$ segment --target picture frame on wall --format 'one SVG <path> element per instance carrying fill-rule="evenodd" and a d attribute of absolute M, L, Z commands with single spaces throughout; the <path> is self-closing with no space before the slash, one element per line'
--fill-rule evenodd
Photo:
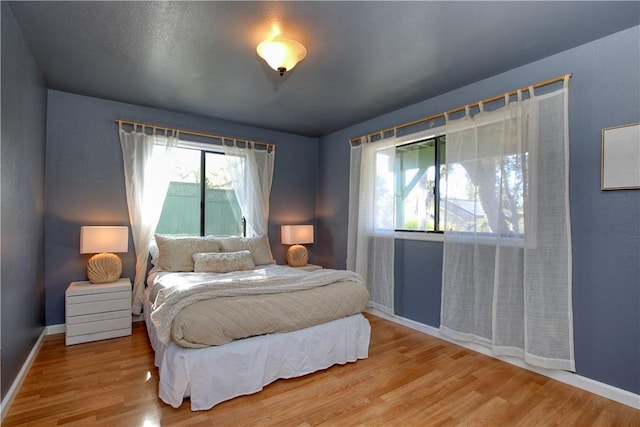
<path fill-rule="evenodd" d="M 619 126 L 602 129 L 601 179 L 601 190 L 640 189 L 640 123 Z"/>

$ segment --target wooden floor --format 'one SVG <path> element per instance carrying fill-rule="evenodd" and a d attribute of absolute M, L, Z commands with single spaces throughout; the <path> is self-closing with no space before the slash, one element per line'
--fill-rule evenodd
<path fill-rule="evenodd" d="M 47 337 L 26 379 L 2 424 L 6 427 L 20 425 L 52 426 L 57 425 L 156 426 L 246 426 L 250 425 L 295 426 L 325 425 L 330 426 L 413 426 L 460 425 L 519 426 L 640 426 L 640 411 L 426 335 L 367 314 L 372 326 L 372 339 L 368 359 L 332 368 L 296 379 L 276 381 L 257 394 L 237 398 L 218 405 L 209 411 L 190 412 L 188 400 L 177 410 L 158 400 L 158 372 L 153 363 L 153 355 L 143 323 L 135 323 L 133 336 L 66 347 L 63 334 Z"/>

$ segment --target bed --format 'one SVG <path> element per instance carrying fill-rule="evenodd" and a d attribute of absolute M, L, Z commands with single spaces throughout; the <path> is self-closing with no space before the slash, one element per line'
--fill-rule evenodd
<path fill-rule="evenodd" d="M 362 314 L 369 297 L 360 277 L 350 272 L 325 269 L 311 272 L 274 264 L 266 237 L 249 238 L 174 237 L 157 236 L 151 250 L 154 267 L 149 274 L 144 301 L 144 317 L 159 373 L 159 397 L 166 403 L 176 408 L 182 405 L 185 398 L 190 397 L 191 410 L 207 410 L 220 403 L 238 396 L 254 393 L 277 379 L 298 377 L 339 364 L 344 364 L 368 357 L 370 326 Z"/>

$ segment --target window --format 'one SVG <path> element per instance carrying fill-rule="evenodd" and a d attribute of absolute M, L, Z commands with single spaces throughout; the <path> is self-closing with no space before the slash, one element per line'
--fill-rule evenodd
<path fill-rule="evenodd" d="M 177 148 L 175 151 L 174 168 L 171 172 L 171 177 L 166 197 L 156 232 L 160 234 L 214 235 L 240 236 L 244 234 L 244 222 L 241 211 L 232 186 L 224 155 L 220 153 L 190 148 Z"/>
<path fill-rule="evenodd" d="M 406 144 L 396 147 L 395 158 L 396 195 L 395 212 L 396 223 L 395 227 L 397 231 L 426 232 L 443 232 L 443 209 L 440 202 L 440 193 L 444 191 L 440 178 L 445 172 L 445 136 L 440 136 Z"/>
<path fill-rule="evenodd" d="M 531 173 L 528 146 L 519 139 L 517 135 L 512 134 L 518 123 L 513 120 L 502 122 L 487 121 L 472 128 L 465 128 L 449 135 L 449 144 L 450 154 L 446 172 L 442 177 L 449 182 L 446 188 L 447 230 L 462 233 L 470 232 L 486 238 L 502 238 L 522 240 L 525 232 L 525 200 L 530 187 L 535 181 L 535 173 Z M 528 206 L 530 221 L 534 218 L 535 206 Z"/>
<path fill-rule="evenodd" d="M 527 186 L 521 171 L 526 169 L 528 153 L 518 155 L 513 147 L 500 148 L 497 140 L 484 140 L 479 160 L 469 160 L 466 152 L 458 153 L 462 159 L 445 164 L 445 135 L 397 146 L 395 153 L 395 183 L 396 187 L 395 222 L 395 231 L 410 232 L 430 232 L 441 233 L 445 231 L 444 212 L 447 203 L 447 231 L 472 232 L 493 236 L 522 238 L 524 231 L 524 192 Z M 496 198 L 500 198 L 501 211 L 483 208 L 497 205 Z"/>

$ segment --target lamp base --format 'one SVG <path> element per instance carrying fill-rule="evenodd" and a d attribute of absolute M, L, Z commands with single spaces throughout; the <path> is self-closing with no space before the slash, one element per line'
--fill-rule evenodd
<path fill-rule="evenodd" d="M 307 265 L 308 259 L 308 251 L 303 245 L 296 244 L 289 247 L 286 254 L 287 264 L 292 267 L 298 267 Z"/>
<path fill-rule="evenodd" d="M 90 282 L 94 284 L 109 283 L 117 281 L 120 277 L 122 272 L 122 262 L 118 256 L 112 253 L 99 253 L 90 258 L 87 264 L 87 275 Z"/>

